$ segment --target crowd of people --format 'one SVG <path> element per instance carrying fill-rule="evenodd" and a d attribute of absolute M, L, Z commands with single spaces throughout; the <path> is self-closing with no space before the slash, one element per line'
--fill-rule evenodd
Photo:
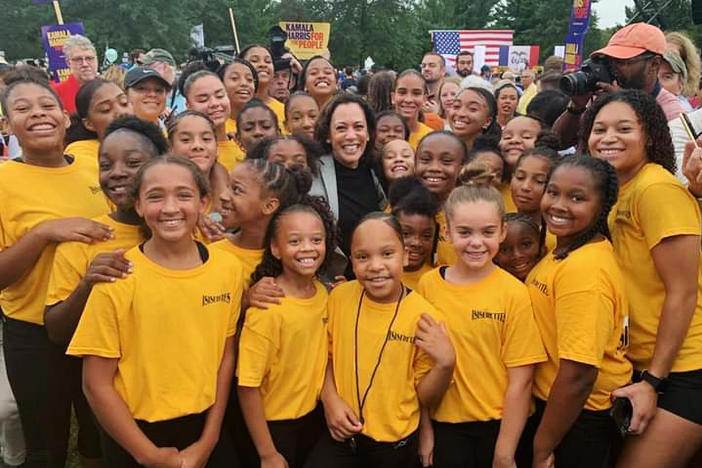
<path fill-rule="evenodd" d="M 329 54 L 300 62 L 289 53 L 275 59 L 266 45 L 252 44 L 228 61 L 192 60 L 178 71 L 172 53 L 160 48 L 141 53 L 134 68 L 98 75 L 97 52 L 88 38 L 73 35 L 63 47 L 72 75 L 57 85 L 40 69 L 29 66 L 0 67 L 2 113 L 8 128 L 0 170 L 0 301 L 3 314 L 0 431 L 3 461 L 10 466 L 64 467 L 71 424 L 77 425 L 77 447 L 83 467 L 453 467 L 519 468 L 702 467 L 702 278 L 700 267 L 702 168 L 699 52 L 685 35 L 638 22 L 618 30 L 591 58 L 606 70 L 569 95 L 560 90 L 563 61 L 551 56 L 540 71 L 474 70 L 472 53 L 460 51 L 451 71 L 442 55 L 427 51 L 416 70 L 378 70 L 359 76 L 352 68 L 336 69 Z"/>

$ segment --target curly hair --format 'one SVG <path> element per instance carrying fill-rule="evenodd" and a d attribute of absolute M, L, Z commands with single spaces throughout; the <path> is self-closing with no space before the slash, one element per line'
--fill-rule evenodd
<path fill-rule="evenodd" d="M 263 159 L 268 160 L 269 152 L 276 143 L 283 141 L 294 141 L 300 144 L 304 149 L 306 154 L 307 164 L 312 174 L 316 176 L 319 171 L 319 160 L 323 151 L 320 145 L 314 141 L 298 134 L 286 135 L 269 138 L 265 138 L 254 146 L 246 155 L 246 159 Z"/>
<path fill-rule="evenodd" d="M 597 99 L 591 107 L 585 112 L 581 126 L 580 147 L 581 152 L 588 152 L 589 147 L 588 143 L 596 117 L 605 106 L 613 102 L 622 102 L 629 105 L 634 111 L 642 127 L 646 140 L 645 150 L 647 161 L 660 165 L 674 175 L 676 171 L 676 163 L 672 141 L 666 117 L 663 111 L 651 94 L 636 89 L 628 89 L 608 94 Z"/>
<path fill-rule="evenodd" d="M 156 156 L 166 154 L 169 150 L 169 144 L 159 126 L 151 122 L 144 121 L 132 115 L 120 117 L 109 124 L 105 131 L 103 141 L 113 133 L 121 131 L 127 131 L 136 134 L 145 145 L 145 147 Z"/>
<path fill-rule="evenodd" d="M 40 69 L 30 66 L 18 66 L 4 77 L 4 82 L 6 86 L 0 95 L 0 102 L 4 115 L 10 117 L 11 111 L 7 105 L 10 97 L 16 87 L 25 84 L 32 84 L 43 88 L 51 94 L 56 101 L 59 108 L 63 111 L 64 107 L 55 90 L 50 86 L 48 78 Z"/>
<path fill-rule="evenodd" d="M 334 96 L 326 105 L 323 109 L 317 120 L 314 133 L 316 141 L 321 144 L 327 154 L 332 154 L 332 148 L 329 142 L 331 131 L 331 120 L 334 113 L 340 105 L 349 104 L 355 104 L 359 106 L 363 112 L 365 119 L 370 142 L 374 141 L 375 129 L 375 118 L 372 110 L 366 101 L 359 96 L 351 94 L 345 93 Z M 371 158 L 372 150 L 372 145 L 368 142 L 361 160 L 367 160 Z"/>
<path fill-rule="evenodd" d="M 591 174 L 600 203 L 599 212 L 594 222 L 562 251 L 554 255 L 555 259 L 560 260 L 565 259 L 569 253 L 586 244 L 599 234 L 611 241 L 611 236 L 608 224 L 608 216 L 612 208 L 617 201 L 619 188 L 618 179 L 615 169 L 606 161 L 586 155 L 572 155 L 563 158 L 553 171 L 549 180 L 560 168 L 575 167 L 584 169 Z"/>
<path fill-rule="evenodd" d="M 277 236 L 280 229 L 281 220 L 286 216 L 296 213 L 310 213 L 319 218 L 324 227 L 325 237 L 325 255 L 322 263 L 318 271 L 324 271 L 329 263 L 337 244 L 338 234 L 334 218 L 327 202 L 321 197 L 305 195 L 298 202 L 278 210 L 271 219 L 267 228 L 264 241 L 265 249 L 262 260 L 251 275 L 251 285 L 255 283 L 264 277 L 276 277 L 283 273 L 284 269 L 281 261 L 273 255 L 271 245 Z"/>
<path fill-rule="evenodd" d="M 370 80 L 368 90 L 368 101 L 374 113 L 379 114 L 382 112 L 394 109 L 393 108 L 391 94 L 394 88 L 395 78 L 394 72 L 388 71 L 383 71 L 373 75 L 373 76 Z"/>

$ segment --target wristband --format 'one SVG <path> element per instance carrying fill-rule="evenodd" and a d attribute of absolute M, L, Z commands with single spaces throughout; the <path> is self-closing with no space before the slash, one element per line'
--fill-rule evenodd
<path fill-rule="evenodd" d="M 641 374 L 641 380 L 652 386 L 655 392 L 660 394 L 664 392 L 668 382 L 666 378 L 659 378 L 651 374 L 645 369 Z"/>

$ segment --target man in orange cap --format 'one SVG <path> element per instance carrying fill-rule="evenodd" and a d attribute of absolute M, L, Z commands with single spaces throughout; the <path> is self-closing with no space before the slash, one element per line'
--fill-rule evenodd
<path fill-rule="evenodd" d="M 634 23 L 619 30 L 611 37 L 607 45 L 591 54 L 591 58 L 598 57 L 605 58 L 615 79 L 613 83 L 597 83 L 601 92 L 611 92 L 621 89 L 637 89 L 651 93 L 663 110 L 668 120 L 672 120 L 684 112 L 683 107 L 673 94 L 663 88 L 658 81 L 658 71 L 667 47 L 664 33 L 657 27 L 644 23 Z M 594 95 L 590 93 L 573 96 L 567 109 L 554 124 L 554 130 L 565 145 L 575 144 L 577 138 L 577 131 L 581 114 L 585 111 L 587 104 Z"/>

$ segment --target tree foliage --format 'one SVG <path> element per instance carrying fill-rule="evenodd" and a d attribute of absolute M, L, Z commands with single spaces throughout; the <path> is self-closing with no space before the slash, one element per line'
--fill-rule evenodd
<path fill-rule="evenodd" d="M 515 44 L 540 45 L 542 58 L 553 53 L 553 46 L 564 42 L 572 0 L 246 0 L 65 0 L 61 3 L 65 22 L 84 22 L 87 35 L 93 40 L 101 53 L 108 45 L 122 52 L 137 48 L 163 47 L 171 51 L 180 59 L 184 59 L 190 46 L 189 31 L 192 26 L 203 23 L 207 46 L 230 45 L 234 43 L 228 12 L 230 6 L 235 14 L 239 39 L 241 47 L 254 43 L 268 43 L 268 29 L 281 20 L 331 21 L 330 47 L 336 65 L 359 65 L 370 55 L 376 63 L 398 69 L 416 67 L 422 54 L 431 48 L 429 29 L 448 29 L 510 28 L 515 30 Z M 55 24 L 55 19 L 51 3 L 36 3 L 32 0 L 0 0 L 3 26 L 0 30 L 0 45 L 9 59 L 42 56 L 40 25 Z M 611 33 L 596 29 L 596 18 L 586 41 L 586 51 L 602 46 Z M 674 0 L 679 3 L 689 5 L 689 0 Z"/>

